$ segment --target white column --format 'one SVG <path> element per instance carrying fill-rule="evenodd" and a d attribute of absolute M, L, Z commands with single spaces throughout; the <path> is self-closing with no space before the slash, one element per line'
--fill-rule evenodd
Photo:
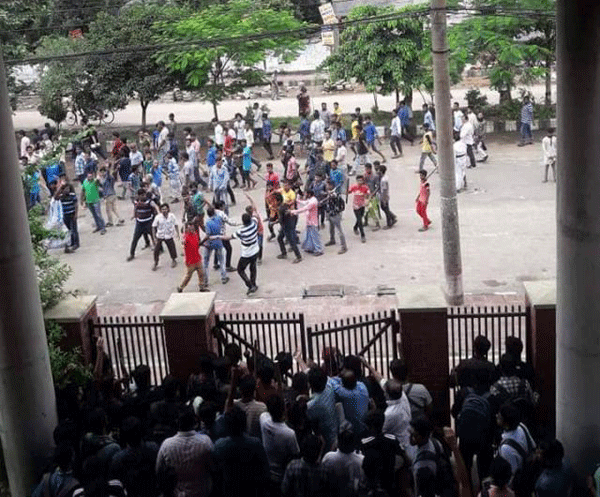
<path fill-rule="evenodd" d="M 16 145 L 3 61 L 0 56 L 0 183 L 3 192 L 2 213 L 0 219 L 0 433 L 11 494 L 16 497 L 29 495 L 53 449 L 52 433 L 57 421 L 55 397 L 50 367 L 46 336 L 34 263 L 22 183 L 20 176 Z"/>
<path fill-rule="evenodd" d="M 565 446 L 566 452 L 580 477 L 591 471 L 600 460 L 600 3 L 596 0 L 557 0 L 558 130 L 557 239 L 557 437 Z"/>

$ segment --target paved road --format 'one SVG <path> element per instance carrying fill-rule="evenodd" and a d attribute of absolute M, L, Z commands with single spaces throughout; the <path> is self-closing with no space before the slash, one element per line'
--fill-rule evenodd
<path fill-rule="evenodd" d="M 163 103 L 152 103 L 148 108 L 147 123 L 152 124 L 160 120 L 166 120 L 169 113 L 174 112 L 177 121 L 183 123 L 208 122 L 213 116 L 212 104 L 197 102 L 165 102 Z M 313 104 L 320 108 L 320 102 L 327 102 L 330 110 L 336 100 L 345 112 L 351 112 L 356 107 L 361 107 L 364 113 L 369 113 L 374 104 L 373 95 L 366 93 L 346 93 L 337 95 L 319 94 L 313 94 Z M 261 99 L 256 100 L 269 105 L 272 117 L 283 117 L 296 115 L 298 110 L 296 98 L 284 98 L 277 101 Z M 124 109 L 117 112 L 113 126 L 138 126 L 141 122 L 141 109 L 138 102 L 133 101 Z M 13 118 L 15 129 L 40 127 L 47 119 L 33 109 L 32 111 L 18 111 Z M 251 101 L 242 101 L 235 100 L 222 102 L 218 108 L 220 117 L 227 120 L 232 119 L 236 112 L 244 112 L 246 107 Z M 378 96 L 379 107 L 383 110 L 392 110 L 395 103 L 395 96 Z M 466 105 L 465 95 L 468 89 L 462 88 L 452 89 L 452 101 L 457 101 L 462 105 Z M 489 103 L 493 104 L 498 102 L 498 93 L 487 88 L 481 88 L 482 94 L 487 95 Z M 545 89 L 541 84 L 530 88 L 537 101 L 542 101 Z M 420 109 L 423 102 L 422 96 L 418 92 L 414 94 L 413 109 Z M 554 87 L 553 97 L 557 91 Z"/>
<path fill-rule="evenodd" d="M 520 291 L 522 280 L 554 278 L 556 273 L 555 183 L 541 184 L 541 135 L 535 145 L 521 148 L 512 143 L 490 143 L 490 161 L 468 172 L 469 191 L 459 195 L 459 205 L 464 283 L 465 290 L 471 293 Z M 274 298 L 300 296 L 304 288 L 317 285 L 344 285 L 348 291 L 373 293 L 379 285 L 398 287 L 415 283 L 442 285 L 443 268 L 438 174 L 431 177 L 432 195 L 429 214 L 434 224 L 429 232 L 418 233 L 419 219 L 414 211 L 414 201 L 418 188 L 418 175 L 414 173 L 419 157 L 419 147 L 405 146 L 405 156 L 388 164 L 392 191 L 391 208 L 400 218 L 395 228 L 389 231 L 367 232 L 367 244 L 362 244 L 352 232 L 353 217 L 350 207 L 345 212 L 344 226 L 349 243 L 349 252 L 337 256 L 337 247 L 327 247 L 325 256 L 317 258 L 307 255 L 301 265 L 275 259 L 278 251 L 276 242 L 266 243 L 264 262 L 259 268 L 257 297 Z M 151 252 L 138 250 L 135 261 L 125 262 L 133 230 L 129 201 L 119 201 L 119 208 L 126 220 L 125 226 L 110 228 L 105 236 L 91 233 L 91 216 L 84 212 L 80 220 L 81 248 L 74 254 L 57 254 L 72 266 L 74 272 L 67 284 L 68 289 L 99 296 L 99 303 L 106 305 L 145 304 L 147 308 L 159 308 L 174 290 L 182 277 L 183 265 L 171 269 L 164 255 L 158 271 L 151 272 Z M 245 300 L 245 287 L 234 272 L 228 285 L 222 285 L 211 268 L 210 281 L 220 300 Z M 242 201 L 230 211 L 238 219 L 246 202 Z M 263 190 L 251 193 L 258 205 L 262 205 Z M 234 241 L 234 262 L 239 255 L 238 241 Z M 181 213 L 181 204 L 173 204 L 176 215 Z M 197 284 L 193 281 L 186 291 L 193 291 Z M 383 150 L 389 156 L 387 145 Z"/>

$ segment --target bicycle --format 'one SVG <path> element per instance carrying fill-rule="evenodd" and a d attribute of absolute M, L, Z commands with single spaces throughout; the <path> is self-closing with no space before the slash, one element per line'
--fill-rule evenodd
<path fill-rule="evenodd" d="M 101 109 L 93 109 L 87 112 L 81 109 L 72 108 L 67 112 L 66 121 L 68 125 L 73 126 L 80 123 L 82 124 L 87 124 L 90 120 L 98 123 L 99 124 L 111 124 L 114 120 L 114 112 L 109 109 L 99 110 Z"/>

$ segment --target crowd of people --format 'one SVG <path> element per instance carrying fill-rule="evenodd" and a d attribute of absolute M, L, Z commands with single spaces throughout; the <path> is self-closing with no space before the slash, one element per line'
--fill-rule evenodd
<path fill-rule="evenodd" d="M 280 352 L 274 360 L 261 355 L 242 354 L 238 344 L 226 344 L 223 357 L 204 354 L 185 384 L 168 375 L 159 387 L 150 387 L 150 368 L 139 365 L 128 377 L 116 381 L 101 337 L 97 339 L 94 379 L 83 391 L 67 388 L 59 394 L 59 424 L 53 433 L 56 446 L 54 462 L 31 495 L 35 497 L 50 496 L 210 497 L 243 495 L 272 497 L 447 496 L 568 497 L 575 483 L 560 441 L 545 437 L 543 428 L 535 423 L 535 382 L 531 366 L 521 361 L 523 343 L 516 337 L 507 337 L 506 350 L 497 366 L 486 358 L 491 343 L 481 335 L 474 342 L 474 357 L 461 362 L 449 378 L 456 390 L 453 412 L 455 431 L 438 422 L 439 405 L 424 385 L 412 382 L 404 361 L 396 359 L 389 364 L 389 380 L 359 356 L 343 356 L 337 348 L 326 348 L 318 363 L 305 363 L 299 353 Z"/>
<path fill-rule="evenodd" d="M 66 145 L 49 125 L 31 137 L 19 131 L 18 146 L 25 178 L 29 208 L 39 204 L 43 189 L 53 204 L 50 228 L 67 230 L 64 247 L 67 254 L 79 249 L 78 210 L 81 206 L 89 211 L 94 224 L 93 232 L 104 235 L 111 226 L 123 226 L 128 218 L 134 221 L 134 231 L 127 261 L 135 259 L 139 239 L 144 237 L 143 249 L 153 249 L 153 270 L 157 270 L 166 245 L 173 267 L 177 266 L 177 246 L 181 241 L 186 269 L 185 277 L 176 290 L 183 291 L 194 271 L 198 274 L 200 291 L 208 291 L 210 259 L 214 251 L 214 269 L 219 272 L 222 285 L 229 281 L 228 272 L 237 271 L 251 294 L 257 291 L 256 266 L 262 263 L 265 228 L 269 231 L 266 241 L 278 240 L 279 259 L 286 259 L 289 251 L 294 254 L 294 264 L 302 261 L 303 253 L 321 257 L 327 247 L 339 244 L 338 254 L 345 254 L 350 246 L 342 224 L 342 217 L 349 202 L 354 216 L 353 233 L 365 244 L 367 240 L 366 228 L 370 223 L 373 231 L 391 229 L 397 222 L 397 216 L 390 210 L 391 188 L 384 155 L 378 149 L 379 137 L 374 123 L 357 108 L 352 116 L 350 139 L 346 135 L 341 108 L 336 102 L 331 113 L 324 102 L 309 123 L 305 115 L 296 131 L 284 123 L 275 131 L 267 115 L 256 102 L 252 108 L 252 119 L 246 119 L 239 113 L 228 124 L 212 119 L 212 134 L 203 144 L 191 128 L 185 128 L 180 134 L 173 114 L 167 122 L 159 121 L 152 134 L 140 130 L 134 142 L 114 131 L 111 149 L 105 152 L 94 127 L 86 125 L 77 138 Z M 248 202 L 239 217 L 230 215 L 230 206 L 236 205 L 236 188 L 246 192 L 256 188 L 260 181 L 264 186 L 264 210 L 247 197 Z M 429 185 L 425 173 L 415 208 L 423 220 L 421 231 L 428 229 L 430 224 L 426 211 L 429 198 Z M 236 268 L 232 264 L 232 238 L 240 239 L 241 255 Z M 267 155 L 265 173 L 256 157 L 257 147 L 262 145 Z M 281 165 L 276 164 L 272 141 L 273 134 L 279 135 L 281 147 L 277 154 Z M 182 202 L 182 215 L 179 219 L 171 208 L 176 202 Z M 306 217 L 304 236 L 300 236 L 298 220 Z M 67 157 L 73 161 L 73 174 L 67 174 Z M 382 160 L 371 160 L 370 152 L 378 154 Z M 305 157 L 304 168 L 299 165 L 297 156 Z M 180 147 L 177 137 L 182 135 L 186 146 Z M 118 200 L 130 200 L 130 209 Z M 227 226 L 237 227 L 229 236 Z M 355 156 L 350 160 L 347 145 Z"/>
<path fill-rule="evenodd" d="M 341 221 L 349 203 L 355 220 L 352 231 L 364 244 L 367 240 L 366 227 L 371 223 L 372 231 L 394 228 L 398 217 L 389 209 L 393 188 L 390 184 L 386 157 L 380 150 L 381 138 L 371 118 L 356 108 L 348 121 L 337 101 L 330 112 L 325 102 L 314 112 L 306 89 L 302 88 L 298 97 L 300 123 L 297 130 L 284 123 L 274 130 L 267 112 L 256 102 L 245 116 L 238 112 L 230 123 L 213 119 L 211 137 L 201 138 L 189 127 L 180 131 L 174 115 L 157 123 L 152 134 L 140 129 L 134 142 L 114 131 L 111 151 L 105 151 L 95 129 L 89 126 L 58 155 L 51 153 L 57 148 L 56 131 L 48 124 L 30 137 L 20 131 L 18 146 L 24 170 L 30 165 L 43 164 L 39 171 L 29 172 L 26 179 L 29 207 L 40 203 L 40 192 L 43 188 L 54 201 L 52 228 L 63 226 L 68 233 L 65 251 L 69 253 L 79 249 L 78 205 L 90 211 L 95 231 L 104 236 L 108 227 L 124 225 L 127 218 L 136 221 L 127 261 L 135 259 L 139 238 L 144 237 L 144 249 L 153 248 L 153 271 L 159 267 L 160 257 L 166 245 L 173 267 L 177 265 L 178 252 L 176 240 L 182 244 L 187 274 L 176 290 L 182 291 L 194 271 L 198 273 L 200 291 L 208 290 L 210 258 L 214 252 L 214 270 L 219 272 L 222 284 L 229 282 L 228 272 L 237 271 L 246 285 L 249 295 L 257 291 L 256 266 L 262 263 L 264 242 L 277 240 L 279 251 L 278 259 L 287 259 L 289 251 L 294 254 L 293 263 L 302 262 L 303 253 L 321 257 L 329 246 L 339 245 L 338 255 L 346 253 L 350 246 Z M 466 170 L 487 159 L 485 140 L 486 121 L 470 107 L 464 112 L 456 102 L 453 111 L 456 187 L 459 192 L 467 188 Z M 419 232 L 429 230 L 431 223 L 427 213 L 430 190 L 429 178 L 437 169 L 434 108 L 424 103 L 420 159 L 417 170 L 421 180 L 414 207 L 422 222 Z M 413 114 L 406 102 L 402 100 L 392 113 L 390 143 L 394 159 L 402 156 L 402 140 L 415 143 Z M 263 185 L 264 189 L 264 209 L 249 201 L 239 215 L 230 216 L 229 207 L 236 205 L 236 188 L 247 192 Z M 550 167 L 555 174 L 556 142 L 550 131 L 543 143 L 546 182 Z M 241 239 L 241 255 L 236 269 L 232 264 L 232 237 Z M 257 155 L 258 147 L 263 147 L 268 161 L 263 174 Z M 183 202 L 183 215 L 178 219 L 170 208 L 177 202 Z M 117 199 L 132 201 L 132 215 L 123 215 L 124 206 Z M 68 155 L 74 162 L 74 173 L 70 179 L 65 167 Z M 298 220 L 305 217 L 305 229 L 301 240 Z M 275 153 L 272 141 L 277 136 L 282 147 Z M 434 168 L 429 173 L 423 168 L 428 159 Z M 530 102 L 525 102 L 523 114 L 529 116 Z M 227 226 L 240 228 L 229 236 Z M 300 157 L 306 160 L 303 167 L 299 164 Z"/>

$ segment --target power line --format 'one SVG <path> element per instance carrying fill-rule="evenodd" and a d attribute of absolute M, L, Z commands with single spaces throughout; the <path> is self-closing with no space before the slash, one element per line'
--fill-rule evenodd
<path fill-rule="evenodd" d="M 532 9 L 525 10 L 510 8 L 491 8 L 447 7 L 448 13 L 457 13 L 464 12 L 473 15 L 480 15 L 492 17 L 513 17 L 517 16 L 540 17 L 547 17 L 555 20 L 556 12 Z M 33 28 L 23 28 L 11 30 L 0 30 L 0 35 L 9 35 L 19 33 L 46 31 L 53 33 L 64 32 L 70 28 L 63 25 L 53 24 L 55 25 L 41 26 Z M 92 6 L 52 11 L 51 15 L 63 12 L 79 12 L 83 10 L 102 9 L 106 10 L 128 8 L 135 8 L 136 5 L 129 6 L 125 5 L 117 6 L 117 5 L 106 7 L 104 3 L 99 2 L 96 6 Z M 354 2 L 357 0 L 336 0 L 333 4 Z M 319 6 L 320 2 L 308 3 L 307 6 Z M 168 19 L 174 21 L 187 19 L 187 17 L 179 19 Z"/>
<path fill-rule="evenodd" d="M 74 59 L 91 56 L 102 56 L 126 53 L 156 51 L 185 46 L 190 47 L 208 48 L 218 46 L 251 42 L 271 38 L 302 36 L 306 37 L 321 32 L 322 25 L 310 25 L 293 30 L 259 33 L 251 35 L 203 40 L 187 40 L 169 43 L 139 46 L 113 47 L 103 50 L 94 50 L 62 55 L 33 57 L 22 59 L 11 59 L 6 61 L 7 65 L 37 64 L 45 62 Z M 384 15 L 341 22 L 335 26 L 342 28 L 347 26 L 377 22 L 382 22 L 404 18 L 412 18 L 422 16 L 429 12 L 429 8 L 405 13 L 389 13 Z"/>

